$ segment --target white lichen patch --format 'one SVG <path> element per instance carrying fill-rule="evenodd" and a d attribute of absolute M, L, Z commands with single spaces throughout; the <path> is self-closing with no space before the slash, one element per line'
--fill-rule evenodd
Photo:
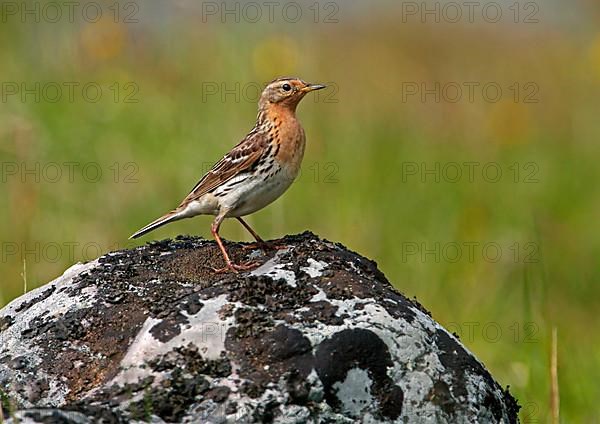
<path fill-rule="evenodd" d="M 275 280 L 282 279 L 286 281 L 286 283 L 292 287 L 297 287 L 295 273 L 292 271 L 285 268 L 294 264 L 290 263 L 281 263 L 280 258 L 282 255 L 289 251 L 289 249 L 282 249 L 277 252 L 275 256 L 249 274 L 253 276 L 267 276 Z"/>
<path fill-rule="evenodd" d="M 148 375 L 148 371 L 140 368 L 146 363 L 179 347 L 183 347 L 192 344 L 198 348 L 203 358 L 207 360 L 219 359 L 221 353 L 225 351 L 225 339 L 227 331 L 234 323 L 234 318 L 230 316 L 224 319 L 219 316 L 219 312 L 224 304 L 230 304 L 227 300 L 227 295 L 224 294 L 204 302 L 199 312 L 190 315 L 183 311 L 182 312 L 189 322 L 180 326 L 180 333 L 166 342 L 161 342 L 152 333 L 153 327 L 163 321 L 152 317 L 147 318 L 134 340 L 129 347 L 120 365 L 122 370 L 111 382 L 117 384 L 133 383 Z"/>
<path fill-rule="evenodd" d="M 326 268 L 328 264 L 322 261 L 318 261 L 312 258 L 307 258 L 308 266 L 304 267 L 300 267 L 300 269 L 307 273 L 311 278 L 321 277 L 322 271 Z"/>
<path fill-rule="evenodd" d="M 10 353 L 11 358 L 25 357 L 29 366 L 20 369 L 16 369 L 6 364 L 0 364 L 0 381 L 15 382 L 31 380 L 27 374 L 31 369 L 36 369 L 35 377 L 37 381 L 47 381 L 49 385 L 48 391 L 35 404 L 29 401 L 28 397 L 19 398 L 20 403 L 25 407 L 57 405 L 63 403 L 68 392 L 66 384 L 62 381 L 51 377 L 37 367 L 42 363 L 41 348 L 35 345 L 34 340 L 23 338 L 22 334 L 33 320 L 42 316 L 46 319 L 62 315 L 70 311 L 91 307 L 94 303 L 95 287 L 87 287 L 76 296 L 71 296 L 62 290 L 72 284 L 74 278 L 83 272 L 91 270 L 99 264 L 96 260 L 85 264 L 78 263 L 69 268 L 59 277 L 47 284 L 29 292 L 10 303 L 0 311 L 0 317 L 10 317 L 14 319 L 14 323 L 6 329 L 0 333 L 0 344 L 3 353 Z M 53 293 L 47 296 L 49 289 Z"/>
<path fill-rule="evenodd" d="M 370 391 L 372 382 L 366 370 L 359 368 L 351 368 L 348 372 L 344 381 L 335 383 L 332 387 L 336 390 L 336 394 L 342 406 L 342 412 L 352 417 L 360 417 L 363 411 L 371 405 L 374 401 Z"/>
<path fill-rule="evenodd" d="M 19 323 L 16 323 L 14 328 L 28 318 L 38 316 L 44 313 L 51 313 L 54 315 L 58 315 L 74 308 L 78 309 L 91 306 L 94 302 L 88 300 L 92 299 L 95 292 L 93 288 L 89 287 L 82 292 L 82 296 L 73 297 L 60 294 L 60 289 L 69 286 L 72 282 L 73 278 L 82 273 L 90 270 L 94 268 L 99 264 L 96 260 L 85 264 L 78 263 L 67 269 L 62 275 L 51 282 L 41 287 L 32 290 L 11 302 L 0 311 L 0 317 L 3 316 L 20 314 Z M 48 290 L 54 288 L 55 291 L 50 298 L 41 300 L 33 304 L 24 311 L 20 312 L 15 310 L 24 308 L 26 303 L 33 302 L 38 297 Z"/>
<path fill-rule="evenodd" d="M 327 299 L 327 295 L 323 289 L 319 287 L 317 287 L 318 292 L 310 299 L 310 302 L 316 302 L 320 301 L 325 300 Z M 308 307 L 305 308 L 308 310 Z"/>

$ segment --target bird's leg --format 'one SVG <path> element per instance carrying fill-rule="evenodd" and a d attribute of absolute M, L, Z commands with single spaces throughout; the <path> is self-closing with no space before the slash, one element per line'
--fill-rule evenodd
<path fill-rule="evenodd" d="M 270 246 L 245 222 L 240 216 L 236 218 L 253 237 L 256 241 L 256 243 L 252 243 L 243 247 L 243 249 L 250 249 L 259 248 L 265 251 L 269 249 Z"/>
<path fill-rule="evenodd" d="M 241 223 L 248 232 L 250 232 L 256 241 L 256 243 L 252 243 L 243 247 L 244 250 L 248 250 L 252 249 L 259 248 L 264 251 L 284 249 L 284 246 L 279 246 L 264 241 L 241 217 L 235 218 Z"/>
<path fill-rule="evenodd" d="M 257 243 L 262 244 L 266 244 L 266 243 L 241 217 L 240 217 L 235 218 L 245 227 L 247 231 L 251 233 L 251 234 L 255 239 Z"/>
<path fill-rule="evenodd" d="M 219 273 L 229 271 L 237 272 L 251 269 L 256 267 L 258 264 L 253 262 L 239 265 L 232 262 L 218 233 L 221 224 L 225 216 L 217 216 L 213 222 L 211 226 L 211 232 L 217 243 L 221 251 L 226 263 L 226 267 L 219 269 L 214 269 L 214 271 Z"/>

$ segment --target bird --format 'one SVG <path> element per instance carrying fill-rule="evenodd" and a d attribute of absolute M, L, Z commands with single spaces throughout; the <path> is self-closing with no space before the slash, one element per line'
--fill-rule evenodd
<path fill-rule="evenodd" d="M 294 77 L 285 77 L 275 79 L 266 85 L 259 98 L 256 122 L 250 132 L 206 173 L 177 207 L 134 233 L 129 239 L 137 238 L 171 222 L 200 215 L 211 215 L 215 217 L 211 225 L 211 232 L 221 252 L 225 262 L 225 267 L 213 270 L 217 272 L 235 272 L 248 270 L 258 266 L 252 262 L 237 264 L 232 261 L 219 234 L 220 227 L 225 218 L 236 218 L 255 240 L 257 245 L 264 248 L 268 247 L 267 243 L 246 223 L 243 217 L 262 209 L 280 197 L 290 186 L 299 173 L 305 149 L 306 139 L 305 132 L 296 115 L 296 109 L 300 101 L 310 92 L 326 88 L 326 85 L 309 83 Z"/>

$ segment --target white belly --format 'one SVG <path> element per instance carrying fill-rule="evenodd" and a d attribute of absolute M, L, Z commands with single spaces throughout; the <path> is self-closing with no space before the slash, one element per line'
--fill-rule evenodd
<path fill-rule="evenodd" d="M 225 209 L 230 209 L 226 216 L 229 217 L 241 217 L 255 212 L 265 207 L 281 196 L 290 186 L 296 177 L 282 169 L 269 178 L 265 178 L 266 176 L 251 177 L 223 196 L 220 203 Z"/>
<path fill-rule="evenodd" d="M 223 211 L 228 210 L 226 217 L 241 217 L 257 211 L 270 204 L 284 193 L 289 187 L 297 176 L 297 172 L 290 172 L 283 168 L 278 168 L 278 172 L 271 171 L 271 175 L 242 174 L 235 177 L 216 189 L 211 193 L 206 194 L 196 201 L 190 203 L 182 214 L 184 218 L 199 215 L 218 215 Z"/>

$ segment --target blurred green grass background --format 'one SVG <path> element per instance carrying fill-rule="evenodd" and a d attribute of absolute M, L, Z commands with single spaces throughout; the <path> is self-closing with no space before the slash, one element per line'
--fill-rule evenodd
<path fill-rule="evenodd" d="M 202 14 L 201 2 L 139 3 L 134 23 L 115 22 L 105 2 L 105 17 L 93 23 L 83 21 L 50 23 L 4 19 L 0 29 L 0 68 L 3 96 L 0 106 L 0 161 L 3 165 L 0 202 L 1 268 L 0 307 L 23 293 L 23 262 L 25 258 L 28 290 L 52 280 L 75 261 L 88 260 L 107 251 L 136 245 L 126 239 L 132 232 L 179 203 L 200 176 L 252 127 L 256 112 L 255 86 L 282 75 L 296 75 L 309 81 L 330 83 L 331 90 L 303 100 L 298 112 L 307 133 L 308 141 L 302 176 L 282 198 L 249 220 L 267 239 L 308 230 L 339 242 L 375 260 L 398 289 L 423 303 L 438 321 L 457 333 L 503 385 L 509 385 L 522 406 L 522 422 L 550 421 L 550 333 L 557 326 L 561 422 L 599 423 L 600 370 L 599 293 L 600 222 L 599 111 L 600 61 L 599 4 L 582 1 L 566 5 L 539 3 L 538 23 L 513 23 L 511 17 L 493 25 L 476 16 L 475 23 L 422 22 L 402 15 L 402 3 L 339 3 L 337 9 L 322 8 L 317 24 L 307 2 L 303 3 L 305 18 L 291 24 L 276 14 L 274 23 L 225 20 Z M 210 237 L 208 216 L 165 226 L 140 242 L 188 233 Z M 432 95 L 403 97 L 409 84 L 425 84 L 431 89 L 435 83 L 462 85 L 463 97 L 453 103 L 453 92 L 442 93 L 438 103 Z M 498 102 L 486 101 L 479 88 L 470 102 L 464 82 L 496 83 L 504 90 Z M 71 102 L 64 82 L 97 83 L 103 91 L 98 102 L 87 101 L 77 87 Z M 51 88 L 36 102 L 33 93 L 22 98 L 21 84 L 34 85 L 61 84 L 64 96 L 54 103 Z M 222 232 L 227 239 L 248 240 L 248 236 L 236 222 L 225 222 Z M 497 261 L 485 256 L 481 246 L 494 242 L 503 250 Z M 499 181 L 492 182 L 481 173 L 486 163 L 503 172 Z M 477 162 L 472 180 L 463 163 Z M 525 96 L 532 93 L 534 83 L 536 103 L 525 103 Z M 439 181 L 425 171 L 440 168 Z M 74 163 L 72 182 L 64 163 Z M 462 257 L 455 259 L 454 242 L 461 247 Z M 463 175 L 453 182 L 457 163 Z M 322 22 L 334 9 L 334 22 Z M 474 258 L 467 256 L 469 242 L 473 245 Z M 500 2 L 506 14 L 511 3 Z M 20 92 L 9 96 L 16 82 Z M 56 179 L 56 163 L 63 174 Z"/>

